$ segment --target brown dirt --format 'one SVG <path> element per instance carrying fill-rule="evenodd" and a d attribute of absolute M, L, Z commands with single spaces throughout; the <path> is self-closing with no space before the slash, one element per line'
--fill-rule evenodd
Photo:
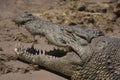
<path fill-rule="evenodd" d="M 105 34 L 109 36 L 120 37 L 120 1 L 114 0 L 33 0 L 0 0 L 0 80 L 47 80 L 67 80 L 67 79 L 61 76 L 58 76 L 59 74 L 56 75 L 55 73 L 49 72 L 45 70 L 42 70 L 39 66 L 21 62 L 18 60 L 16 60 L 14 53 L 14 48 L 16 43 L 20 42 L 29 46 L 32 44 L 28 44 L 34 41 L 33 40 L 32 36 L 23 28 L 25 27 L 18 27 L 12 22 L 12 18 L 17 14 L 26 11 L 32 12 L 34 15 L 38 16 L 43 19 L 57 23 L 59 23 L 67 25 L 73 25 L 82 24 L 88 26 L 86 27 L 98 28 L 102 30 Z M 41 44 L 44 49 L 48 49 L 49 47 L 45 45 L 45 41 L 43 38 L 37 37 L 38 43 L 37 45 L 36 43 L 36 47 L 40 47 L 39 44 Z"/>

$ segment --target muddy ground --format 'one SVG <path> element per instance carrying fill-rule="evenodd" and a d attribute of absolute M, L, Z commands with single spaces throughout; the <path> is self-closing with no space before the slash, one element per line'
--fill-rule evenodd
<path fill-rule="evenodd" d="M 44 20 L 48 20 L 49 21 L 66 25 L 77 25 L 81 24 L 86 26 L 88 27 L 101 29 L 107 36 L 115 37 L 119 37 L 120 39 L 120 1 L 118 0 L 33 0 L 0 0 L 0 80 L 48 80 L 68 80 L 67 78 L 59 74 L 52 71 L 49 71 L 40 67 L 36 65 L 25 63 L 20 61 L 16 59 L 14 51 L 15 44 L 19 42 L 26 45 L 30 46 L 33 41 L 33 37 L 30 33 L 26 31 L 24 27 L 17 27 L 12 21 L 12 17 L 13 19 L 15 15 L 26 11 L 30 12 Z M 45 45 L 45 40 L 42 38 L 38 36 L 37 39 L 38 43 L 37 41 L 36 47 L 40 47 L 39 44 L 41 44 L 43 48 L 51 49 Z"/>

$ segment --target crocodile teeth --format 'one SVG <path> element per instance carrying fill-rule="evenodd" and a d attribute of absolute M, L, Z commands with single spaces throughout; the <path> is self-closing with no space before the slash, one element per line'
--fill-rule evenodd
<path fill-rule="evenodd" d="M 40 50 L 39 53 L 40 56 L 42 54 Z"/>
<path fill-rule="evenodd" d="M 26 52 L 25 50 L 26 54 L 32 54 L 30 53 L 26 50 Z"/>
<path fill-rule="evenodd" d="M 38 49 L 37 52 L 38 56 L 40 52 Z"/>
<path fill-rule="evenodd" d="M 54 49 L 50 51 L 54 51 L 58 50 L 66 52 L 67 52 L 71 49 L 68 47 L 54 47 Z"/>
<path fill-rule="evenodd" d="M 25 46 L 22 46 L 19 42 L 16 46 L 15 51 L 17 54 L 22 54 L 26 57 L 30 58 L 31 60 L 31 57 L 44 56 L 46 56 L 46 58 L 55 59 L 58 57 L 60 57 L 64 56 L 66 53 L 64 50 L 64 48 L 61 48 L 57 47 L 59 48 L 54 47 L 54 49 L 49 51 L 41 50 L 36 49 L 35 47 L 25 48 Z M 61 55 L 62 55 L 63 56 L 61 56 Z"/>
<path fill-rule="evenodd" d="M 51 56 L 49 56 L 50 61 L 52 59 L 54 58 Z"/>
<path fill-rule="evenodd" d="M 35 55 L 38 55 L 36 51 Z"/>
<path fill-rule="evenodd" d="M 70 47 L 61 47 L 57 49 L 64 51 L 65 52 L 66 52 L 70 51 Z"/>
<path fill-rule="evenodd" d="M 18 52 L 18 48 L 15 47 L 14 51 L 17 52 Z"/>

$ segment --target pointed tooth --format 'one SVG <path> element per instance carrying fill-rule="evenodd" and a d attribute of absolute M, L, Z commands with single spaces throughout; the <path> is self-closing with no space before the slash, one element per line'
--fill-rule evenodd
<path fill-rule="evenodd" d="M 18 48 L 15 47 L 14 51 L 17 53 L 18 52 Z"/>
<path fill-rule="evenodd" d="M 45 55 L 45 51 L 43 49 L 43 55 Z"/>
<path fill-rule="evenodd" d="M 52 59 L 54 58 L 51 56 L 49 56 L 50 61 Z"/>
<path fill-rule="evenodd" d="M 45 55 L 45 51 L 41 50 L 41 55 L 44 56 Z"/>
<path fill-rule="evenodd" d="M 34 48 L 35 51 L 38 51 L 36 50 L 38 49 Z"/>
<path fill-rule="evenodd" d="M 37 51 L 38 56 L 40 52 L 39 53 L 39 48 Z"/>
<path fill-rule="evenodd" d="M 39 53 L 40 56 L 42 54 L 40 50 Z"/>
<path fill-rule="evenodd" d="M 36 57 L 38 54 L 38 52 L 36 52 Z"/>
<path fill-rule="evenodd" d="M 64 48 L 59 48 L 59 50 L 64 51 Z"/>
<path fill-rule="evenodd" d="M 65 52 L 69 51 L 71 49 L 68 47 L 59 47 L 58 49 Z"/>
<path fill-rule="evenodd" d="M 26 54 L 29 55 L 30 53 L 26 51 Z"/>
<path fill-rule="evenodd" d="M 38 53 L 36 49 L 35 52 L 36 50 L 35 55 L 38 55 Z"/>
<path fill-rule="evenodd" d="M 46 52 L 48 51 L 44 50 L 45 55 L 48 53 Z"/>

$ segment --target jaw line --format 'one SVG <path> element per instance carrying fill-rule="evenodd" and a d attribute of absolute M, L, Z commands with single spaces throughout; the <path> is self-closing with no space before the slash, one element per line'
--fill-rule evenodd
<path fill-rule="evenodd" d="M 54 54 L 52 55 L 46 54 L 44 50 L 44 52 L 40 51 L 39 54 L 32 54 L 27 51 L 27 49 L 32 49 L 30 48 L 24 48 L 26 47 L 20 44 L 17 44 L 14 50 L 18 58 L 24 57 L 24 55 L 26 55 L 30 57 L 33 56 L 37 56 L 35 57 L 40 56 L 38 57 L 42 56 L 40 57 L 46 57 L 48 59 L 52 59 L 50 60 L 54 59 L 52 60 L 56 59 L 63 60 L 68 60 L 69 61 L 70 60 L 72 62 L 75 62 L 82 61 L 78 59 L 80 59 L 78 55 L 76 53 L 72 52 L 66 52 L 62 51 L 64 52 L 63 54 L 62 52 L 62 56 L 55 56 Z M 78 60 L 78 61 L 74 61 L 76 60 L 72 61 L 70 58 L 72 55 L 72 58 L 75 58 L 73 59 L 77 58 Z M 51 51 L 51 50 L 47 52 L 49 53 L 50 51 L 52 52 L 54 52 L 54 50 L 53 50 Z M 57 54 L 61 55 L 60 53 L 54 53 Z M 36 53 L 38 50 L 35 49 Z M 60 49 L 59 51 L 61 51 Z M 25 58 L 26 58 L 26 57 L 25 56 Z"/>
<path fill-rule="evenodd" d="M 73 73 L 74 72 L 73 67 L 74 64 L 79 65 L 80 62 L 81 64 L 81 61 L 78 55 L 77 55 L 73 52 L 67 52 L 65 56 L 59 57 L 52 56 L 44 54 L 35 55 L 31 54 L 25 50 L 27 49 L 27 48 L 20 46 L 16 46 L 14 50 L 16 54 L 16 58 L 21 61 L 26 63 L 30 63 L 42 66 L 44 66 L 44 67 L 49 69 L 52 70 L 60 72 L 68 76 L 71 76 Z M 60 53 L 55 53 L 58 54 Z M 63 67 L 64 65 L 64 69 Z"/>
<path fill-rule="evenodd" d="M 21 56 L 26 55 L 30 56 L 28 55 L 33 56 L 44 56 L 42 55 L 49 57 L 54 57 L 60 59 L 60 58 L 64 58 L 66 56 L 67 52 L 63 51 L 65 50 L 55 49 L 48 51 L 41 50 L 39 51 L 40 50 L 32 47 L 30 48 L 25 48 L 23 45 L 19 44 L 15 47 L 14 52 L 15 50 L 15 52 L 18 57 L 23 57 Z M 54 54 L 59 54 L 57 55 Z M 53 53 L 53 54 L 52 55 L 52 53 Z M 61 55 L 61 56 L 60 57 L 60 55 Z"/>

